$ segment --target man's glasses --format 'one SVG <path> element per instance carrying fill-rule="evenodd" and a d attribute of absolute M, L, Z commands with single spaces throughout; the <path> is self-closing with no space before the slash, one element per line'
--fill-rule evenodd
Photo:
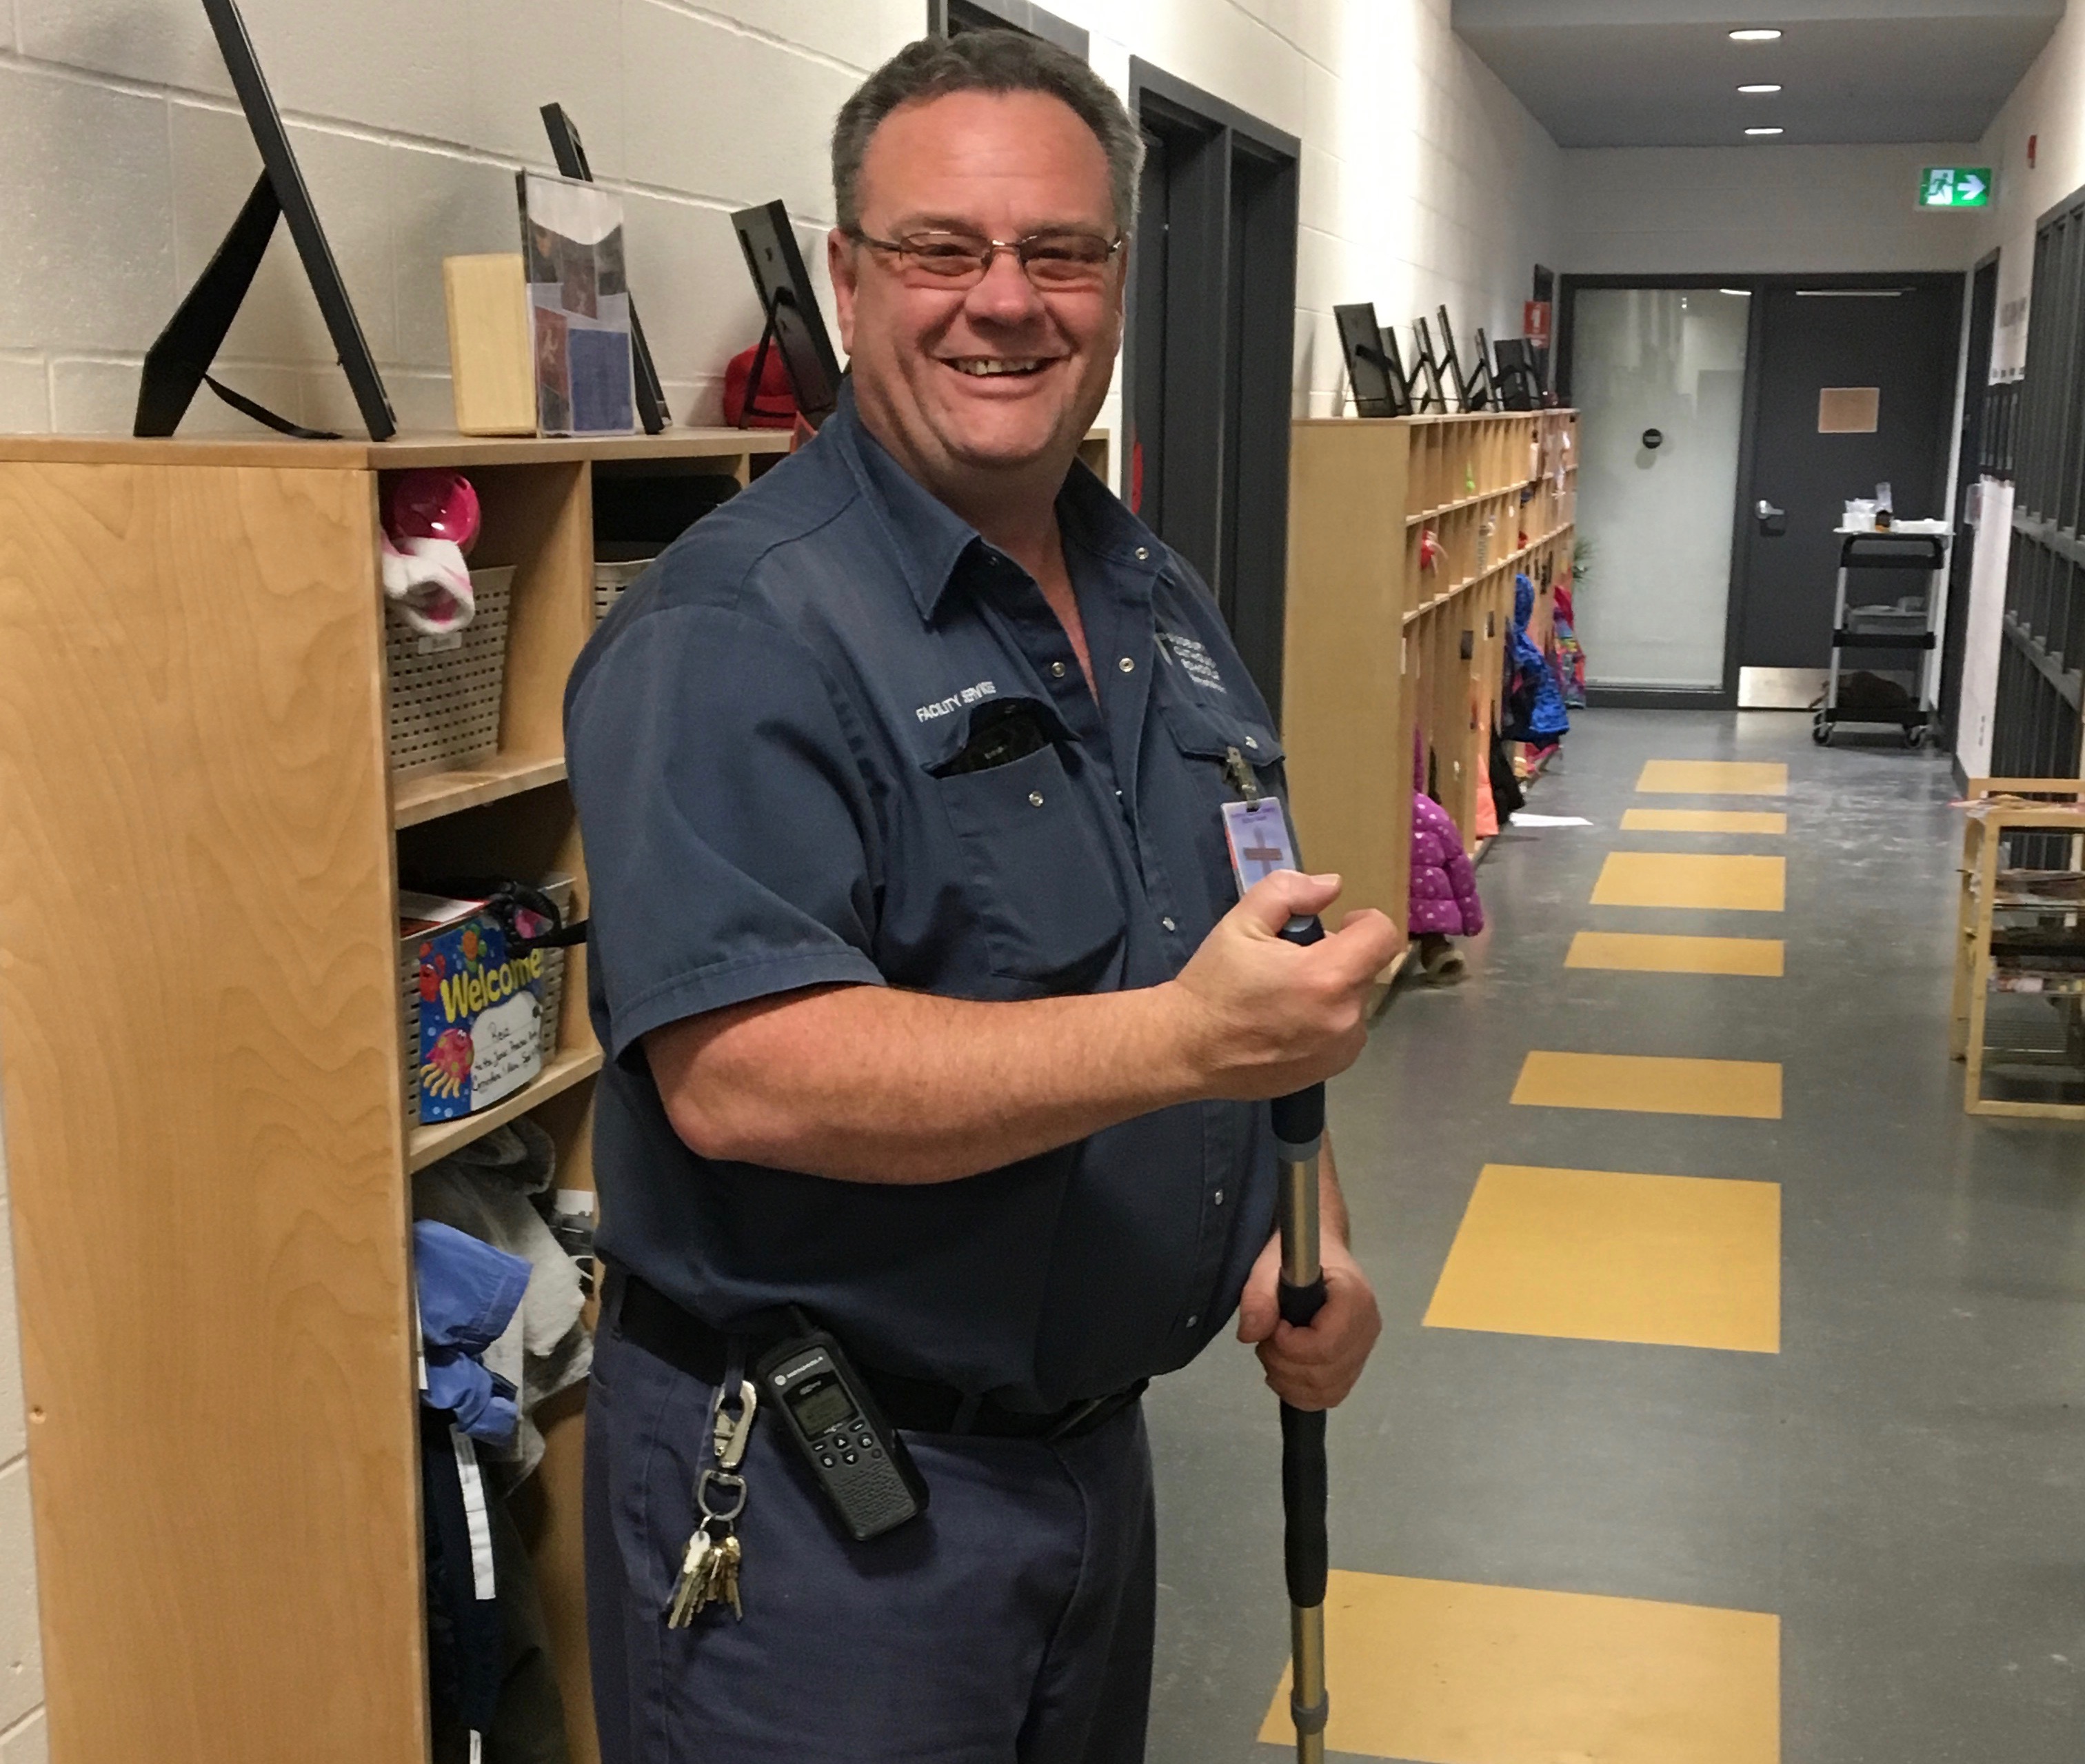
<path fill-rule="evenodd" d="M 897 257 L 902 276 L 911 287 L 966 289 L 982 281 L 999 251 L 1012 252 L 1032 284 L 1041 291 L 1068 291 L 1097 288 L 1104 283 L 1109 265 L 1126 241 L 1119 236 L 1112 239 L 1075 229 L 1042 231 L 1013 241 L 998 240 L 966 232 L 938 229 L 907 234 L 896 240 L 877 239 L 856 227 L 847 229 L 848 236 L 868 247 Z"/>

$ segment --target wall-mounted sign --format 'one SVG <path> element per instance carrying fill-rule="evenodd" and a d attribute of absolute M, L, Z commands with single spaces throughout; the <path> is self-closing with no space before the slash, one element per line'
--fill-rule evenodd
<path fill-rule="evenodd" d="M 1917 206 L 1926 208 L 1961 208 L 1988 206 L 1992 184 L 1992 170 L 1988 168 L 1928 167 L 1922 171 Z"/>

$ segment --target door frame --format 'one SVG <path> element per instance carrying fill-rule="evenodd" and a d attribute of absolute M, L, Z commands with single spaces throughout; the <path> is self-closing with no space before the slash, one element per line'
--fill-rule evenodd
<path fill-rule="evenodd" d="M 1961 334 L 1961 313 L 1968 285 L 1967 271 L 1908 271 L 1905 272 L 1815 273 L 1565 274 L 1561 277 L 1556 318 L 1556 382 L 1561 404 L 1572 405 L 1572 370 L 1576 295 L 1581 288 L 1674 290 L 1743 288 L 1751 296 L 1735 490 L 1731 515 L 1731 562 L 1725 629 L 1723 678 L 1721 688 L 1619 689 L 1587 688 L 1590 705 L 1639 708 L 1737 708 L 1739 668 L 1739 642 L 1746 607 L 1753 530 L 1748 512 L 1756 498 L 1755 461 L 1758 411 L 1764 370 L 1765 293 L 1799 288 L 1859 289 L 1923 287 L 1953 291 L 1957 338 L 1954 383 L 1960 386 L 1965 340 Z M 1951 482 L 1950 466 L 1960 438 L 1951 419 L 1943 434 L 1939 465 L 1943 488 Z"/>
<path fill-rule="evenodd" d="M 1168 274 L 1164 352 L 1181 373 L 1163 375 L 1167 412 L 1191 392 L 1192 420 L 1161 424 L 1160 432 L 1209 437 L 1191 457 L 1172 455 L 1153 463 L 1165 472 L 1163 500 L 1177 533 L 1183 516 L 1217 546 L 1207 558 L 1181 546 L 1220 598 L 1231 590 L 1237 645 L 1278 722 L 1280 717 L 1287 550 L 1287 497 L 1242 493 L 1241 486 L 1286 484 L 1293 394 L 1301 141 L 1142 59 L 1130 59 L 1127 107 L 1141 128 L 1200 145 L 1190 192 L 1207 235 L 1195 242 L 1204 256 L 1190 274 Z M 1138 440 L 1140 353 L 1149 347 L 1133 266 L 1120 372 L 1125 478 Z M 1253 196 L 1241 219 L 1236 172 L 1242 162 L 1255 168 Z M 1239 371 L 1234 382 L 1232 342 Z"/>
<path fill-rule="evenodd" d="M 1951 754 L 1958 744 L 1961 691 L 1974 546 L 1969 542 L 1966 516 L 1970 496 L 1981 478 L 1978 451 L 1989 389 L 1990 361 L 1996 339 L 1997 292 L 2002 248 L 1994 248 L 1969 268 L 1961 317 L 1964 334 L 1956 415 L 1959 449 L 1955 465 L 1955 494 L 1949 508 L 1956 533 L 1951 546 L 1936 698 L 1939 744 Z M 1991 278 L 1990 311 L 1986 315 L 1981 369 L 1975 355 L 1977 327 L 1977 284 L 1988 270 Z"/>

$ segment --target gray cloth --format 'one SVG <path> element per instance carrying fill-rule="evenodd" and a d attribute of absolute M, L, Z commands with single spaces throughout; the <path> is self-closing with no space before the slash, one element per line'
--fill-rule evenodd
<path fill-rule="evenodd" d="M 580 1318 L 584 1299 L 579 1269 L 530 1199 L 550 1188 L 555 1175 L 555 1148 L 549 1134 L 525 1116 L 495 1129 L 415 1175 L 413 1206 L 415 1218 L 438 1221 L 529 1261 L 532 1271 L 526 1293 L 505 1331 L 482 1356 L 487 1369 L 507 1379 L 520 1393 L 520 1422 L 508 1447 L 482 1447 L 481 1456 L 507 1465 L 515 1481 L 530 1475 L 543 1454 L 543 1439 L 531 1417 L 541 1402 L 588 1375 L 593 1345 Z"/>

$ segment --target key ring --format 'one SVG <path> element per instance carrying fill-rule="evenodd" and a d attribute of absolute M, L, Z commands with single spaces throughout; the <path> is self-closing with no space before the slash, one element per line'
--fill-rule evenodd
<path fill-rule="evenodd" d="M 734 1473 L 707 1467 L 698 1480 L 695 1494 L 697 1505 L 704 1521 L 734 1522 L 744 1510 L 748 1494 L 745 1479 Z M 726 1509 L 711 1505 L 711 1487 L 723 1489 L 732 1503 Z"/>

